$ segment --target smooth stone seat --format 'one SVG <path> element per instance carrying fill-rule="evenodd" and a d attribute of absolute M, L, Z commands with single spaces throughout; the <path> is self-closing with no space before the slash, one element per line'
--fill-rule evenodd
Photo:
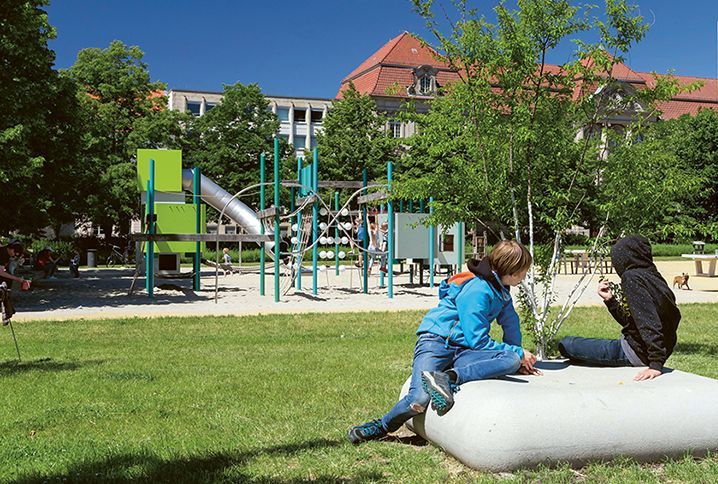
<path fill-rule="evenodd" d="M 544 376 L 515 376 L 465 383 L 455 397 L 455 405 L 446 415 L 440 416 L 431 409 L 406 423 L 412 430 L 470 467 L 495 472 L 565 462 L 577 467 L 591 461 L 611 459 L 621 455 L 641 461 L 655 461 L 670 457 L 681 457 L 687 454 L 702 456 L 708 451 L 718 449 L 718 381 L 672 369 L 657 379 L 641 382 L 632 381 L 641 368 L 599 368 L 567 365 L 563 360 L 537 363 Z M 402 396 L 408 391 L 408 379 L 401 392 Z"/>

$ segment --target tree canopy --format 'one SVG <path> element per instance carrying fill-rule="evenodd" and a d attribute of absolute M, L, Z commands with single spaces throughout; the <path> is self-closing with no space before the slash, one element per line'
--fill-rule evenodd
<path fill-rule="evenodd" d="M 148 119 L 167 116 L 161 113 L 167 104 L 164 95 L 165 84 L 151 81 L 147 66 L 142 60 L 144 54 L 138 46 L 127 46 L 119 41 L 114 41 L 105 49 L 93 48 L 83 49 L 78 54 L 76 62 L 64 74 L 78 85 L 78 100 L 82 108 L 81 117 L 83 136 L 82 156 L 84 173 L 92 182 L 84 186 L 88 203 L 86 214 L 89 220 L 108 229 L 114 225 L 126 232 L 131 219 L 138 215 L 138 195 L 135 182 L 135 168 L 133 157 L 138 147 L 144 146 L 144 142 L 131 135 L 140 127 L 147 129 Z"/>
<path fill-rule="evenodd" d="M 656 117 L 656 102 L 679 92 L 676 81 L 669 77 L 656 77 L 650 87 L 638 88 L 614 78 L 615 66 L 623 62 L 630 49 L 644 37 L 648 25 L 625 0 L 606 0 L 602 17 L 591 17 L 591 10 L 571 5 L 567 0 L 518 0 L 516 11 L 501 3 L 495 9 L 497 21 L 494 25 L 468 7 L 466 1 L 457 1 L 458 19 L 446 33 L 434 17 L 432 0 L 414 0 L 415 8 L 436 35 L 436 49 L 462 78 L 435 98 L 429 113 L 418 118 L 419 134 L 412 139 L 408 155 L 427 168 L 423 176 L 399 183 L 398 195 L 407 198 L 434 196 L 434 222 L 447 225 L 459 221 L 482 221 L 499 237 L 511 236 L 527 245 L 536 262 L 522 287 L 521 297 L 526 309 L 525 320 L 531 322 L 541 355 L 573 306 L 572 297 L 583 286 L 579 284 L 558 314 L 548 314 L 555 297 L 553 290 L 564 234 L 572 225 L 590 226 L 600 235 L 610 230 L 611 210 L 628 206 L 615 203 L 626 182 L 641 188 L 657 182 L 655 161 L 636 164 L 636 156 L 621 156 L 621 147 L 639 136 Z M 576 47 L 572 60 L 561 66 L 551 66 L 545 61 L 552 50 L 571 39 Z M 623 134 L 615 136 L 605 132 L 606 120 L 628 116 Z M 590 30 L 598 40 L 592 44 L 579 40 L 577 33 Z M 651 206 L 635 204 L 631 208 L 649 210 Z"/>
<path fill-rule="evenodd" d="M 388 136 L 386 128 L 387 117 L 378 111 L 375 101 L 367 95 L 359 93 L 351 83 L 348 89 L 342 93 L 342 98 L 335 102 L 323 123 L 323 131 L 317 135 L 319 156 L 321 161 L 319 167 L 320 179 L 343 180 L 362 180 L 362 172 L 366 167 L 369 180 L 380 179 L 386 176 L 386 164 L 395 155 L 396 141 Z"/>
<path fill-rule="evenodd" d="M 222 101 L 216 106 L 192 122 L 193 144 L 186 158 L 188 162 L 200 167 L 203 172 L 230 193 L 236 193 L 260 181 L 259 170 L 261 153 L 267 153 L 267 180 L 271 179 L 271 161 L 274 139 L 280 125 L 278 118 L 270 109 L 269 103 L 256 84 L 244 85 L 239 82 L 233 85 L 225 85 Z M 280 159 L 284 159 L 285 176 L 290 164 L 286 158 L 289 153 L 289 146 L 284 140 L 280 140 Z M 257 198 L 248 196 L 249 203 L 255 203 Z"/>
<path fill-rule="evenodd" d="M 72 201 L 78 199 L 72 175 L 78 166 L 77 152 L 80 133 L 76 120 L 75 86 L 63 79 L 53 70 L 54 54 L 48 47 L 48 41 L 55 37 L 55 32 L 48 22 L 44 0 L 7 0 L 0 7 L 0 104 L 0 189 L 7 199 L 0 206 L 0 234 L 16 230 L 32 233 L 50 224 L 71 219 L 77 211 Z"/>

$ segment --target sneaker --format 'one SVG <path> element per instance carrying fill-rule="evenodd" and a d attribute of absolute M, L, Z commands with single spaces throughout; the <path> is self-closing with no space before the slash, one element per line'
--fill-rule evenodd
<path fill-rule="evenodd" d="M 454 406 L 454 399 L 453 395 L 458 389 L 458 385 L 452 383 L 447 373 L 439 371 L 422 371 L 422 388 L 429 394 L 431 401 L 431 406 L 440 416 L 449 411 Z"/>
<path fill-rule="evenodd" d="M 386 436 L 388 433 L 383 427 L 379 418 L 360 425 L 352 427 L 349 431 L 348 436 L 348 440 L 353 444 L 359 444 L 363 442 L 380 439 Z"/>

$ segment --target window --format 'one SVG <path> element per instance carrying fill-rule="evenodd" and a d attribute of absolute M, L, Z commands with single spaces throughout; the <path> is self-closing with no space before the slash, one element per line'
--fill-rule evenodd
<path fill-rule="evenodd" d="M 295 135 L 294 140 L 294 145 L 295 149 L 299 150 L 305 148 L 306 140 L 306 136 L 302 135 Z"/>
<path fill-rule="evenodd" d="M 401 138 L 401 122 L 397 121 L 390 121 L 389 124 L 389 133 L 391 137 L 396 138 Z"/>
<path fill-rule="evenodd" d="M 235 225 L 226 225 L 225 228 L 225 234 L 233 235 L 237 234 L 237 226 Z"/>
<path fill-rule="evenodd" d="M 216 103 L 206 103 L 205 108 L 205 113 L 209 112 L 212 109 L 216 106 Z"/>
<path fill-rule="evenodd" d="M 312 109 L 311 112 L 311 122 L 314 123 L 322 123 L 323 119 L 323 111 L 321 110 L 316 110 Z"/>
<path fill-rule="evenodd" d="M 422 76 L 419 80 L 419 94 L 430 94 L 432 91 L 432 81 L 431 77 L 427 76 Z"/>
<path fill-rule="evenodd" d="M 278 107 L 276 112 L 278 119 L 282 122 L 289 122 L 289 108 L 285 107 Z"/>
<path fill-rule="evenodd" d="M 299 109 L 295 108 L 294 111 L 294 119 L 293 119 L 295 123 L 302 123 L 306 122 L 306 110 L 304 109 Z"/>
<path fill-rule="evenodd" d="M 191 114 L 195 116 L 199 116 L 200 114 L 201 102 L 195 101 L 187 101 L 187 109 Z"/>
<path fill-rule="evenodd" d="M 452 234 L 446 234 L 442 236 L 441 246 L 441 250 L 444 252 L 453 252 L 454 250 L 454 235 Z"/>
<path fill-rule="evenodd" d="M 310 149 L 315 149 L 313 148 L 317 147 L 317 139 L 315 136 L 311 136 L 310 141 Z"/>
<path fill-rule="evenodd" d="M 158 254 L 157 270 L 161 272 L 178 272 L 180 267 L 179 258 L 179 254 Z"/>

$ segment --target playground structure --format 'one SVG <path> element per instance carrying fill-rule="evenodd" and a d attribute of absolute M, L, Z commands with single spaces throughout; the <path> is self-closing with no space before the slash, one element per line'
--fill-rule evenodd
<path fill-rule="evenodd" d="M 266 182 L 266 155 L 260 156 L 260 183 L 231 194 L 202 174 L 198 168 L 182 169 L 181 151 L 175 150 L 137 150 L 137 175 L 145 216 L 142 234 L 133 234 L 133 240 L 143 243 L 144 268 L 153 267 L 152 271 L 144 270 L 147 294 L 152 298 L 155 277 L 193 277 L 193 290 L 199 290 L 202 255 L 208 242 L 214 242 L 217 259 L 215 265 L 215 301 L 218 294 L 219 242 L 254 242 L 260 245 L 259 283 L 260 295 L 266 295 L 267 256 L 274 260 L 274 298 L 276 302 L 292 288 L 302 291 L 302 273 L 311 272 L 313 295 L 318 294 L 318 273 L 331 270 L 327 262 L 332 262 L 337 276 L 343 268 L 355 269 L 354 264 L 347 266 L 340 263 L 349 255 L 351 263 L 356 252 L 361 261 L 360 268 L 363 292 L 367 293 L 369 284 L 369 248 L 370 204 L 381 204 L 374 216 L 376 225 L 387 222 L 386 248 L 374 248 L 372 254 L 386 256 L 386 273 L 379 273 L 380 287 L 387 287 L 388 298 L 394 298 L 394 264 L 410 264 L 410 282 L 413 282 L 414 268 L 418 266 L 421 285 L 425 266 L 429 271 L 429 285 L 433 287 L 436 267 L 440 265 L 460 269 L 464 259 L 464 223 L 442 229 L 425 225 L 426 216 L 432 213 L 432 200 L 407 203 L 408 212 L 404 211 L 405 202 L 394 202 L 390 197 L 393 178 L 393 163 L 387 163 L 387 183 L 369 183 L 365 169 L 362 181 L 318 181 L 318 150 L 313 151 L 312 162 L 305 167 L 303 158 L 297 159 L 297 181 L 279 179 L 279 142 L 275 138 L 273 158 L 273 182 Z M 206 234 L 206 207 L 203 202 L 219 211 L 217 226 L 226 218 L 243 228 L 244 234 Z M 240 200 L 242 196 L 259 189 L 259 210 L 255 212 Z M 187 275 L 180 273 L 181 253 L 193 253 L 193 272 Z M 361 245 L 355 242 L 353 232 L 357 216 L 367 233 Z M 290 189 L 289 208 L 280 206 L 281 187 Z M 329 204 L 321 198 L 320 189 L 334 189 Z M 267 208 L 266 187 L 273 187 L 274 204 Z M 341 206 L 339 189 L 354 189 Z M 311 251 L 311 269 L 302 265 L 305 255 Z M 192 193 L 192 203 L 185 203 L 185 191 Z M 137 267 L 135 280 L 143 269 Z M 282 238 L 282 225 L 287 236 Z"/>

